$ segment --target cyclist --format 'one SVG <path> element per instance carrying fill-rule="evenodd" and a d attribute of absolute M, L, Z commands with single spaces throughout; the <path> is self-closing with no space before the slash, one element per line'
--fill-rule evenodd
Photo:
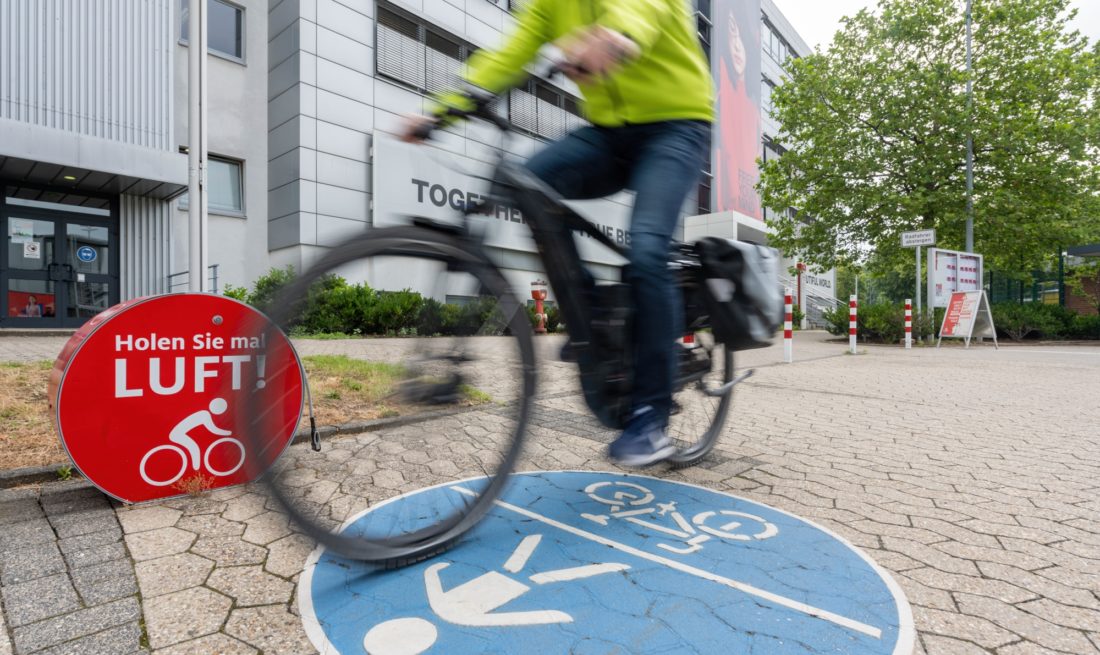
<path fill-rule="evenodd" d="M 591 124 L 550 145 L 529 160 L 528 169 L 567 199 L 594 199 L 628 189 L 636 193 L 632 215 L 629 277 L 636 313 L 634 344 L 635 383 L 630 418 L 622 435 L 608 449 L 612 461 L 629 466 L 647 466 L 676 453 L 666 433 L 672 402 L 672 384 L 677 361 L 674 343 L 682 328 L 681 305 L 668 265 L 670 246 L 683 204 L 695 186 L 709 151 L 710 126 L 713 119 L 713 94 L 709 66 L 698 42 L 693 19 L 684 0 L 528 0 L 518 12 L 516 29 L 499 49 L 478 51 L 469 61 L 465 82 L 496 95 L 522 81 L 525 67 L 535 59 L 543 45 L 553 43 L 561 49 L 564 61 L 561 68 L 582 90 L 584 114 Z M 473 109 L 467 95 L 455 92 L 439 95 L 436 117 L 450 108 Z M 415 143 L 423 125 L 434 118 L 416 117 L 407 123 L 404 139 Z"/>
<path fill-rule="evenodd" d="M 230 436 L 232 432 L 219 427 L 214 423 L 213 416 L 224 414 L 228 407 L 226 400 L 219 398 L 215 398 L 209 403 L 208 410 L 200 410 L 188 416 L 181 421 L 170 431 L 169 440 L 183 447 L 189 455 L 192 463 L 192 468 L 197 471 L 202 463 L 200 449 L 196 441 L 190 436 L 189 431 L 199 427 L 204 427 L 212 433 L 221 436 Z"/>

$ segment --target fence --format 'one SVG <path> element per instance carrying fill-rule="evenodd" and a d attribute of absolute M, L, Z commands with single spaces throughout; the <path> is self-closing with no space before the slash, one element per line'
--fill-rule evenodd
<path fill-rule="evenodd" d="M 179 272 L 167 275 L 168 285 L 168 291 L 173 292 L 186 290 L 189 285 L 189 270 Z M 209 291 L 213 293 L 219 293 L 218 268 L 218 263 L 208 266 L 209 275 L 208 279 L 209 287 Z"/>

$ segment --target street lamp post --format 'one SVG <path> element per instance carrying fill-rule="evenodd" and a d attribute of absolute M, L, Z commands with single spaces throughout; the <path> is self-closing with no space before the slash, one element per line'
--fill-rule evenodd
<path fill-rule="evenodd" d="M 972 113 L 972 30 L 972 0 L 967 0 L 966 9 L 966 52 L 967 124 L 966 191 L 966 199 L 967 213 L 965 233 L 965 251 L 974 253 L 973 217 L 973 146 L 971 121 Z"/>

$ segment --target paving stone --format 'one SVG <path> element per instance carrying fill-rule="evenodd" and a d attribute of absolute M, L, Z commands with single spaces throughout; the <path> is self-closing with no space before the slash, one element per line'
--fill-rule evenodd
<path fill-rule="evenodd" d="M 167 527 L 144 532 L 125 535 L 125 542 L 133 558 L 138 561 L 148 560 L 184 552 L 188 550 L 196 539 L 196 534 L 173 527 Z"/>
<path fill-rule="evenodd" d="M 70 569 L 77 569 L 102 563 L 127 558 L 126 548 L 123 543 L 121 541 L 83 548 L 67 548 L 63 545 L 62 550 L 66 562 Z"/>
<path fill-rule="evenodd" d="M 66 571 L 66 565 L 56 543 L 49 542 L 32 545 L 28 547 L 0 551 L 0 583 L 7 585 L 26 581 Z"/>
<path fill-rule="evenodd" d="M 232 603 L 229 598 L 205 588 L 197 587 L 174 593 L 145 600 L 145 622 L 151 648 L 156 649 L 195 639 L 218 631 L 225 621 Z"/>
<path fill-rule="evenodd" d="M 238 607 L 268 605 L 288 602 L 293 588 L 292 584 L 266 572 L 259 566 L 219 568 L 210 575 L 207 586 L 234 598 Z"/>
<path fill-rule="evenodd" d="M 928 653 L 939 655 L 988 655 L 991 651 L 970 642 L 952 638 L 933 635 L 923 635 L 922 640 L 925 648 Z"/>
<path fill-rule="evenodd" d="M 171 556 L 138 562 L 134 567 L 142 595 L 146 599 L 202 585 L 207 579 L 214 566 L 214 562 L 190 553 L 182 553 Z"/>
<path fill-rule="evenodd" d="M 126 559 L 119 559 L 75 570 L 70 573 L 76 589 L 86 604 L 90 606 L 133 595 L 138 592 L 132 564 Z"/>
<path fill-rule="evenodd" d="M 194 499 L 182 506 L 183 513 L 188 516 L 194 516 L 208 514 L 219 514 L 225 511 L 227 505 L 226 501 L 213 499 L 204 494 L 201 498 Z"/>
<path fill-rule="evenodd" d="M 244 521 L 252 518 L 260 514 L 264 513 L 267 499 L 264 495 L 258 494 L 245 494 L 228 501 L 226 509 L 222 514 L 222 517 L 231 521 Z"/>
<path fill-rule="evenodd" d="M 66 573 L 62 573 L 30 581 L 3 587 L 2 591 L 6 620 L 13 628 L 58 615 L 80 608 L 80 601 Z"/>
<path fill-rule="evenodd" d="M 301 626 L 301 620 L 286 609 L 285 604 L 265 607 L 237 609 L 233 611 L 225 627 L 225 632 L 257 648 L 266 655 L 298 655 L 316 652 L 306 637 Z"/>
<path fill-rule="evenodd" d="M 256 655 L 258 650 L 224 634 L 218 633 L 156 651 L 155 655 Z"/>
<path fill-rule="evenodd" d="M 32 520 L 38 518 L 44 518 L 45 515 L 36 497 L 30 497 L 28 498 L 20 498 L 0 501 L 0 526 Z"/>
<path fill-rule="evenodd" d="M 135 653 L 140 650 L 141 628 L 139 623 L 134 621 L 102 632 L 65 643 L 35 654 L 36 655 L 119 655 Z"/>
<path fill-rule="evenodd" d="M 1082 632 L 1054 625 L 1040 618 L 1017 609 L 1010 605 L 988 598 L 963 594 L 956 594 L 956 600 L 961 611 L 967 615 L 981 617 L 1009 630 L 1022 637 L 1048 647 L 1070 653 L 1087 653 L 1092 647 L 1091 643 Z"/>
<path fill-rule="evenodd" d="M 134 533 L 141 532 L 174 526 L 182 515 L 181 510 L 163 506 L 146 506 L 148 507 L 120 508 L 117 514 L 119 523 L 125 533 Z"/>
<path fill-rule="evenodd" d="M 307 536 L 300 534 L 293 534 L 268 545 L 269 553 L 264 567 L 267 571 L 286 578 L 292 577 L 302 571 L 306 560 L 316 546 L 315 542 Z"/>
<path fill-rule="evenodd" d="M 13 648 L 6 630 L 0 630 L 0 655 L 13 655 Z"/>
<path fill-rule="evenodd" d="M 176 525 L 181 529 L 189 531 L 201 536 L 241 536 L 245 530 L 245 524 L 223 518 L 215 514 L 202 514 L 204 515 L 184 516 Z"/>
<path fill-rule="evenodd" d="M 15 650 L 18 655 L 23 655 L 85 636 L 91 635 L 116 626 L 140 620 L 141 611 L 136 598 L 126 598 L 109 603 L 81 610 L 18 628 L 13 629 Z"/>
<path fill-rule="evenodd" d="M 117 518 L 113 509 L 104 502 L 95 508 L 56 514 L 47 509 L 47 516 L 59 538 L 64 538 L 78 536 L 108 530 L 118 526 Z"/>
<path fill-rule="evenodd" d="M 267 512 L 247 521 L 243 539 L 248 542 L 259 545 L 267 545 L 291 533 L 289 526 L 289 520 L 285 515 L 278 512 Z"/>
<path fill-rule="evenodd" d="M 51 525 L 46 518 L 36 518 L 29 520 L 7 524 L 0 533 L 0 549 L 5 550 L 27 547 L 34 544 L 54 542 L 57 538 Z"/>
<path fill-rule="evenodd" d="M 191 552 L 216 562 L 217 566 L 236 566 L 263 563 L 268 554 L 264 548 L 243 541 L 238 537 L 200 537 L 191 548 Z"/>

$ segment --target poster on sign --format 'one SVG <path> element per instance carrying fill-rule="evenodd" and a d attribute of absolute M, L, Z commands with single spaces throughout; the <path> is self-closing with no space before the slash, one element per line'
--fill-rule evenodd
<path fill-rule="evenodd" d="M 982 288 L 983 280 L 983 256 L 979 254 L 947 250 L 936 248 L 930 248 L 927 255 L 928 281 L 927 295 L 929 307 L 948 307 L 954 292 L 976 291 Z"/>
<path fill-rule="evenodd" d="M 102 491 L 124 502 L 135 503 L 247 482 L 274 462 L 290 443 L 302 414 L 304 379 L 301 364 L 289 340 L 258 311 L 233 299 L 211 294 L 175 294 L 128 301 L 99 314 L 74 334 L 57 358 L 50 379 L 48 396 L 56 429 L 65 448 L 80 472 Z M 268 409 L 263 438 L 235 433 L 234 427 L 245 424 L 238 415 L 257 405 Z"/>
<path fill-rule="evenodd" d="M 943 338 L 963 338 L 967 349 L 973 337 L 991 337 L 996 348 L 999 348 L 992 316 L 988 300 L 983 290 L 955 292 L 951 297 L 942 322 L 937 347 L 942 343 Z"/>

